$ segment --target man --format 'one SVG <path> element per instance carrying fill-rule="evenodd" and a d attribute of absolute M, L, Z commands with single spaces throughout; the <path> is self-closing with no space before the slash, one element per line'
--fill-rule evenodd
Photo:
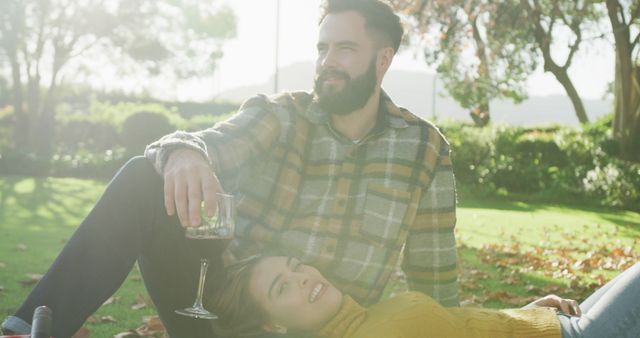
<path fill-rule="evenodd" d="M 208 213 L 214 210 L 216 191 L 234 192 L 239 197 L 236 239 L 227 251 L 230 260 L 267 250 L 298 258 L 319 268 L 335 285 L 365 305 L 378 300 L 400 259 L 411 289 L 426 292 L 445 305 L 457 305 L 456 255 L 453 231 L 455 223 L 455 192 L 448 145 L 435 127 L 393 104 L 380 85 L 400 44 L 403 31 L 398 18 L 387 5 L 377 0 L 328 0 L 320 24 L 314 93 L 287 93 L 274 98 L 258 96 L 246 101 L 234 117 L 209 129 L 194 133 L 174 132 L 149 146 L 145 154 L 150 162 L 137 157 L 122 168 L 54 264 L 15 315 L 5 322 L 5 328 L 16 328 L 31 320 L 30 313 L 37 305 L 48 304 L 56 314 L 55 337 L 69 336 L 121 283 L 137 258 L 149 293 L 171 337 L 211 335 L 208 323 L 175 315 L 172 310 L 190 305 L 195 293 L 198 259 L 190 253 L 181 227 L 198 226 L 202 201 Z M 213 262 L 206 286 L 215 290 L 222 262 Z"/>

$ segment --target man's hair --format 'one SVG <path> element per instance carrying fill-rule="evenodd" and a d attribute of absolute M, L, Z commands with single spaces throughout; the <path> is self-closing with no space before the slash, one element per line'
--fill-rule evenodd
<path fill-rule="evenodd" d="M 355 11 L 364 17 L 367 30 L 375 37 L 379 38 L 380 42 L 388 45 L 393 48 L 394 52 L 397 52 L 401 42 L 403 34 L 403 29 L 398 16 L 393 11 L 389 5 L 379 0 L 325 0 L 321 7 L 320 23 L 324 20 L 327 15 L 337 13 L 348 11 Z"/>
<path fill-rule="evenodd" d="M 225 279 L 223 285 L 210 301 L 208 305 L 219 318 L 213 322 L 215 332 L 219 335 L 225 337 L 244 337 L 260 335 L 265 333 L 263 327 L 268 321 L 267 314 L 251 295 L 249 288 L 251 276 L 255 266 L 259 263 L 264 256 L 253 256 L 237 262 L 225 268 Z"/>

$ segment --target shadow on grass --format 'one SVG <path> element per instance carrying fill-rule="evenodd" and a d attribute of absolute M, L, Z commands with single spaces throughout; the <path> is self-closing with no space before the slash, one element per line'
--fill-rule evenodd
<path fill-rule="evenodd" d="M 479 196 L 465 191 L 461 191 L 458 198 L 458 206 L 466 208 L 485 209 L 489 209 L 505 211 L 530 212 L 541 211 L 547 209 L 565 209 L 573 211 L 592 213 L 603 220 L 615 224 L 620 229 L 633 236 L 640 236 L 640 213 L 633 211 L 621 210 L 599 206 L 579 204 L 574 201 L 568 201 L 564 203 L 537 201 L 532 201 L 514 196 Z"/>
<path fill-rule="evenodd" d="M 0 219 L 12 218 L 14 222 L 22 224 L 35 224 L 39 225 L 52 224 L 65 224 L 71 218 L 81 218 L 85 216 L 87 206 L 95 203 L 95 191 L 88 193 L 84 184 L 68 184 L 64 181 L 53 181 L 46 178 L 36 178 L 9 176 L 0 178 Z"/>
<path fill-rule="evenodd" d="M 636 231 L 640 231 L 640 219 L 636 220 L 630 220 L 619 215 L 611 214 L 603 214 L 599 217 L 601 217 L 606 220 L 624 227 L 627 228 L 631 229 L 635 229 Z"/>
<path fill-rule="evenodd" d="M 539 206 L 525 202 L 497 197 L 482 197 L 476 196 L 466 193 L 460 193 L 458 199 L 458 205 L 462 207 L 471 208 L 492 209 L 514 211 L 534 211 L 540 208 Z"/>

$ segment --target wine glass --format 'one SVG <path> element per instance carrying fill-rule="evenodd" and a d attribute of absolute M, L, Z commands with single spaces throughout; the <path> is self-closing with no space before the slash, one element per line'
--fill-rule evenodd
<path fill-rule="evenodd" d="M 200 263 L 200 274 L 196 299 L 192 307 L 175 310 L 176 313 L 182 315 L 194 318 L 209 319 L 215 319 L 219 317 L 204 308 L 202 302 L 204 288 L 207 270 L 209 262 L 209 258 L 220 256 L 233 238 L 235 227 L 235 208 L 233 195 L 217 193 L 217 213 L 212 217 L 208 217 L 204 207 L 201 208 L 201 226 L 185 229 L 185 235 L 189 243 L 189 247 L 195 251 L 201 258 Z"/>

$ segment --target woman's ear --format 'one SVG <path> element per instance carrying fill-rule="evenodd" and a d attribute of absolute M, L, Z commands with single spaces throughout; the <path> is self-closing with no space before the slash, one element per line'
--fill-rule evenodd
<path fill-rule="evenodd" d="M 287 332 L 287 328 L 283 326 L 275 324 L 265 324 L 264 326 L 263 324 L 263 329 L 268 332 L 270 332 L 282 334 L 286 334 Z"/>

